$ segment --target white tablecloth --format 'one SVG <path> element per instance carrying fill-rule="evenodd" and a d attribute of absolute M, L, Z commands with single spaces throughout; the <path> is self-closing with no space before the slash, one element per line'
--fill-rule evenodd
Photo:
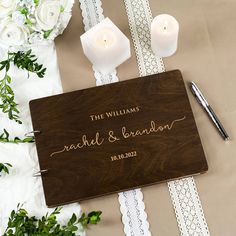
<path fill-rule="evenodd" d="M 39 170 L 38 161 L 35 144 L 8 144 L 0 143 L 0 163 L 4 163 L 7 162 L 13 165 L 9 175 L 7 175 L 0 177 L 0 235 L 2 235 L 4 231 L 11 211 L 16 208 L 18 203 L 24 204 L 23 206 L 31 215 L 42 216 L 47 212 L 54 210 L 47 208 L 44 200 L 42 184 L 40 177 L 33 177 L 33 174 Z M 21 114 L 22 126 L 10 120 L 0 112 L 0 134 L 4 127 L 13 136 L 23 137 L 26 132 L 32 131 L 31 121 L 29 107 L 29 101 L 33 99 L 57 94 L 62 92 L 60 77 L 58 68 L 56 52 L 54 44 L 46 46 L 34 47 L 33 50 L 39 58 L 39 62 L 43 64 L 47 69 L 46 76 L 43 78 L 39 78 L 31 73 L 29 80 L 26 72 L 13 67 L 10 71 L 13 80 L 12 87 L 15 92 L 16 101 L 19 103 L 19 107 Z M 71 204 L 63 208 L 62 212 L 59 216 L 59 218 L 62 223 L 70 217 L 73 212 L 79 215 L 81 210 L 79 204 Z"/>

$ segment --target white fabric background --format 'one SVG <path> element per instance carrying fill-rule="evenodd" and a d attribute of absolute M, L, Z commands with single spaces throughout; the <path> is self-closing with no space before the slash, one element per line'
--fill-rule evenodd
<path fill-rule="evenodd" d="M 53 210 L 46 207 L 44 198 L 42 185 L 40 176 L 36 178 L 32 175 L 39 170 L 37 154 L 35 144 L 8 144 L 0 143 L 0 163 L 10 162 L 13 166 L 10 175 L 7 175 L 0 177 L 0 235 L 2 235 L 6 227 L 10 213 L 14 209 L 15 209 L 18 203 L 23 203 L 26 210 L 32 215 L 41 216 Z M 62 92 L 60 77 L 58 68 L 56 52 L 54 44 L 49 44 L 51 45 L 34 47 L 33 52 L 38 56 L 39 60 L 47 69 L 46 74 L 44 78 L 39 78 L 32 74 L 27 79 L 27 72 L 17 69 L 12 66 L 10 73 L 12 77 L 12 87 L 15 92 L 16 100 L 19 104 L 19 108 L 21 113 L 22 126 L 10 120 L 0 112 L 0 134 L 5 127 L 12 136 L 16 136 L 23 137 L 26 132 L 32 131 L 31 121 L 29 109 L 29 101 L 33 99 L 57 94 Z M 80 215 L 81 209 L 79 204 L 71 204 L 64 207 L 61 214 L 58 217 L 62 223 L 70 217 L 74 213 Z"/>

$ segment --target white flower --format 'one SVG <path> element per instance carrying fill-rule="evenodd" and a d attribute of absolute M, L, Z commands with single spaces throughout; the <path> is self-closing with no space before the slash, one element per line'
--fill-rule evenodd
<path fill-rule="evenodd" d="M 44 42 L 43 32 L 32 32 L 34 33 L 30 34 L 29 39 L 29 43 L 32 44 L 42 44 L 43 40 Z"/>
<path fill-rule="evenodd" d="M 13 12 L 12 16 L 12 20 L 17 24 L 21 26 L 23 26 L 26 20 L 26 19 L 25 15 L 22 14 L 18 11 L 14 11 L 16 12 Z"/>
<path fill-rule="evenodd" d="M 13 11 L 14 11 L 14 10 L 16 6 L 16 0 L 0 0 L 0 18 L 3 18 L 7 16 Z"/>
<path fill-rule="evenodd" d="M 61 7 L 60 2 L 59 0 L 41 0 L 40 4 L 39 5 L 36 9 L 35 15 L 38 26 L 43 30 L 48 31 L 48 30 L 52 30 L 58 22 L 60 14 Z"/>
<path fill-rule="evenodd" d="M 21 47 L 26 44 L 43 43 L 51 42 L 59 34 L 63 32 L 67 25 L 71 16 L 71 9 L 74 3 L 74 0 L 6 0 L 0 0 L 0 44 L 5 46 L 7 48 L 12 47 L 17 48 Z"/>
<path fill-rule="evenodd" d="M 0 43 L 10 46 L 19 46 L 24 44 L 27 43 L 28 31 L 28 30 L 25 26 L 21 26 L 15 23 L 12 19 L 8 17 L 1 22 L 0 29 Z"/>

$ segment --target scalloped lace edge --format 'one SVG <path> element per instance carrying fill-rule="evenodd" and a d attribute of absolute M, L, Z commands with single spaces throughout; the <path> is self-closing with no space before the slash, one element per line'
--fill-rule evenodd
<path fill-rule="evenodd" d="M 141 190 L 142 189 L 134 189 L 136 190 L 132 190 L 124 192 L 119 193 L 120 210 L 122 214 L 122 221 L 124 225 L 124 231 L 126 235 L 133 236 L 140 236 L 138 235 L 147 236 L 151 236 L 151 234 L 149 230 L 149 224 L 147 220 L 147 215 L 145 211 L 145 205 L 143 199 L 143 194 Z M 138 217 L 133 218 L 132 215 L 136 215 Z"/>

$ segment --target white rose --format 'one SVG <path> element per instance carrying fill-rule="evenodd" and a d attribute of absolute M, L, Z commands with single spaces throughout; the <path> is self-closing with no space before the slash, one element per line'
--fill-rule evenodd
<path fill-rule="evenodd" d="M 1 22 L 0 29 L 0 43 L 10 46 L 17 46 L 24 45 L 27 41 L 28 33 L 29 33 L 27 28 L 25 26 L 21 26 L 17 24 L 9 18 L 7 18 Z"/>
<path fill-rule="evenodd" d="M 38 26 L 45 31 L 53 29 L 58 22 L 60 14 L 61 7 L 60 2 L 59 0 L 41 0 L 41 1 L 39 5 L 36 10 L 35 15 Z"/>
<path fill-rule="evenodd" d="M 3 18 L 7 16 L 15 9 L 16 5 L 16 1 L 14 0 L 0 0 L 0 18 Z"/>

